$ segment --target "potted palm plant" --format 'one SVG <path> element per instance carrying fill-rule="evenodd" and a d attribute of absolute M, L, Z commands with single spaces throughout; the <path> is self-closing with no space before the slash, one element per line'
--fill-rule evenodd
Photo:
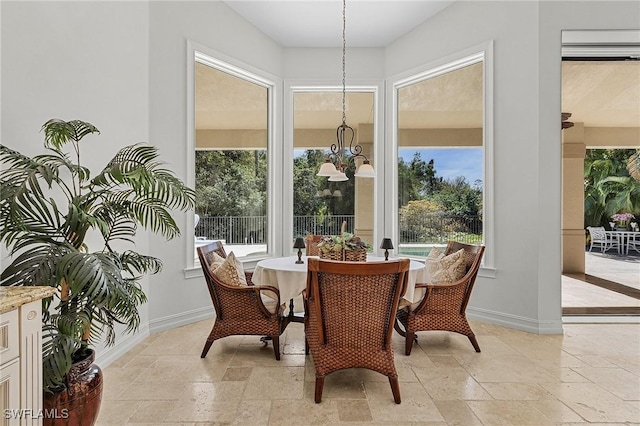
<path fill-rule="evenodd" d="M 139 280 L 146 274 L 159 272 L 163 263 L 158 259 L 135 251 L 134 239 L 138 225 L 169 239 L 179 236 L 180 231 L 171 214 L 172 210 L 193 209 L 195 193 L 159 161 L 157 148 L 146 144 L 135 144 L 123 148 L 95 175 L 81 165 L 81 140 L 86 136 L 100 133 L 94 125 L 80 120 L 66 121 L 51 119 L 42 126 L 46 154 L 29 157 L 0 144 L 0 163 L 4 166 L 0 174 L 0 240 L 11 252 L 11 263 L 0 273 L 1 286 L 49 285 L 58 289 L 57 295 L 43 301 L 43 383 L 45 394 L 45 409 L 52 409 L 69 424 L 94 424 L 99 409 L 102 383 L 100 378 L 91 385 L 74 383 L 78 376 L 95 377 L 95 372 L 74 370 L 76 363 L 90 367 L 93 356 L 92 346 L 103 340 L 107 346 L 115 344 L 116 324 L 124 324 L 127 333 L 135 331 L 140 323 L 139 306 L 147 300 Z M 79 398 L 77 394 L 83 391 L 92 392 L 91 397 Z M 94 242 L 98 249 L 90 250 L 86 241 Z M 80 401 L 80 407 L 70 406 L 72 400 Z M 71 146 L 71 155 L 62 149 Z M 86 412 L 93 407 L 96 413 Z"/>

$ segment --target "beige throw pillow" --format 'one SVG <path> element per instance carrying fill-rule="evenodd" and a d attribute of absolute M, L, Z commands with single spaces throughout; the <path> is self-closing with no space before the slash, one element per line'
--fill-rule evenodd
<path fill-rule="evenodd" d="M 218 278 L 227 284 L 243 286 L 247 286 L 247 284 L 242 263 L 237 260 L 233 252 L 230 252 L 221 264 L 213 272 Z"/>
<path fill-rule="evenodd" d="M 226 260 L 215 252 L 210 252 L 209 255 L 210 256 L 209 263 L 209 268 L 212 273 L 215 273 L 215 270 Z"/>
<path fill-rule="evenodd" d="M 466 271 L 465 259 L 463 256 L 464 250 L 462 249 L 449 255 L 434 259 L 427 258 L 427 270 L 430 276 L 430 282 L 433 284 L 450 284 L 462 278 Z"/>

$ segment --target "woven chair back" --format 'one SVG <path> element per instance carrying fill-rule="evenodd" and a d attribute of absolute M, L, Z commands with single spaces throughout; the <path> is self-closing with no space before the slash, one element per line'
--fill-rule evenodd
<path fill-rule="evenodd" d="M 320 256 L 320 251 L 318 245 L 322 240 L 322 235 L 306 235 L 306 256 Z"/>
<path fill-rule="evenodd" d="M 313 259 L 309 259 L 308 270 L 307 294 L 314 303 L 309 307 L 319 319 L 318 331 L 319 344 L 352 350 L 366 350 L 366 348 L 384 348 L 390 345 L 393 324 L 399 300 L 406 289 L 409 266 L 409 259 L 383 262 L 341 262 Z"/>

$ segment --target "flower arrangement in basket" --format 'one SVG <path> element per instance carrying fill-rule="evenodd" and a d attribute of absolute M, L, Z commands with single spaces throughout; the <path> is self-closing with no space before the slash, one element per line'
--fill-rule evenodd
<path fill-rule="evenodd" d="M 341 236 L 323 236 L 322 240 L 318 245 L 320 252 L 320 258 L 332 260 L 349 261 L 366 261 L 367 252 L 370 246 L 359 237 L 351 233 L 345 232 L 346 222 L 343 222 Z"/>

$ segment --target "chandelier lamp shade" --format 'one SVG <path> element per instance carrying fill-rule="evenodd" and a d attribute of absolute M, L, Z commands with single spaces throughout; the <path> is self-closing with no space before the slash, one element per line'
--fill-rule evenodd
<path fill-rule="evenodd" d="M 330 153 L 323 164 L 321 166 L 317 176 L 327 176 L 329 181 L 347 181 L 348 178 L 345 172 L 348 166 L 348 162 L 352 160 L 355 164 L 356 159 L 361 158 L 362 162 L 356 170 L 355 176 L 360 177 L 371 178 L 375 177 L 375 172 L 367 157 L 362 152 L 362 148 L 359 144 L 354 145 L 354 138 L 355 134 L 354 129 L 346 124 L 346 14 L 346 0 L 343 0 L 343 7 L 342 11 L 343 23 L 342 39 L 343 43 L 342 54 L 342 123 L 337 127 L 336 136 L 336 142 L 330 146 Z"/>

